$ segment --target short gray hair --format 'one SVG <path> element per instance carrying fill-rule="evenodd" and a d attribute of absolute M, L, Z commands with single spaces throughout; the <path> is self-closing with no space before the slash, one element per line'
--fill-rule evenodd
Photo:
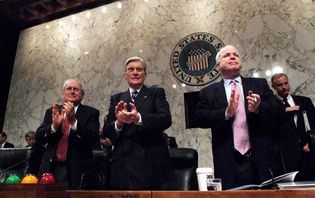
<path fill-rule="evenodd" d="M 146 72 L 146 63 L 143 58 L 135 56 L 135 57 L 128 58 L 125 62 L 125 66 L 126 66 L 131 62 L 141 62 L 142 63 L 144 67 L 144 71 Z"/>
<path fill-rule="evenodd" d="M 227 45 L 223 47 L 218 51 L 217 55 L 216 53 L 215 61 L 216 59 L 216 64 L 218 64 L 220 60 L 222 54 L 225 49 L 230 48 L 234 48 L 237 52 L 239 55 L 239 52 L 235 46 L 231 45 Z"/>
<path fill-rule="evenodd" d="M 274 84 L 276 79 L 280 77 L 285 76 L 288 80 L 288 76 L 284 73 L 278 73 L 274 74 L 271 78 L 271 82 L 273 86 Z"/>
<path fill-rule="evenodd" d="M 25 134 L 25 139 L 30 138 L 35 138 L 35 132 L 34 131 L 30 131 Z"/>
<path fill-rule="evenodd" d="M 83 87 L 81 83 L 77 80 L 73 79 L 68 79 L 64 82 L 63 87 L 63 91 L 69 83 L 73 81 L 77 82 L 78 83 L 79 83 L 80 88 L 83 92 Z"/>

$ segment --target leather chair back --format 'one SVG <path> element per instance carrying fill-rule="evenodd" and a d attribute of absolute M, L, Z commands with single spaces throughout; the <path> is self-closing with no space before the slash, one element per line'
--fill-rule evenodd
<path fill-rule="evenodd" d="M 168 184 L 167 187 L 168 190 L 198 190 L 198 186 L 196 174 L 196 169 L 198 166 L 198 153 L 195 149 L 189 148 L 170 148 L 169 151 L 170 157 L 173 167 L 175 176 L 172 179 Z"/>

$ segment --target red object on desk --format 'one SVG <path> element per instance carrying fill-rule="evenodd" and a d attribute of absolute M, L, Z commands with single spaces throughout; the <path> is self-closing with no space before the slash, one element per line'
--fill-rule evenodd
<path fill-rule="evenodd" d="M 43 173 L 38 183 L 41 184 L 55 184 L 56 182 L 54 175 L 51 173 Z"/>

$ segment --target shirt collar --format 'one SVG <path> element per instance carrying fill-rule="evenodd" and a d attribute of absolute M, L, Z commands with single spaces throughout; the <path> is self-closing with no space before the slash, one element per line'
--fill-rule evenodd
<path fill-rule="evenodd" d="M 242 81 L 240 76 L 237 77 L 233 79 L 229 79 L 223 78 L 225 86 L 226 86 L 230 85 L 231 81 L 235 81 L 233 80 L 237 81 L 240 85 L 242 85 Z"/>
<path fill-rule="evenodd" d="M 130 87 L 129 88 L 130 95 L 135 91 L 137 91 L 139 93 L 143 86 L 143 84 L 140 88 L 136 89 L 134 89 Z"/>
<path fill-rule="evenodd" d="M 292 97 L 290 94 L 289 94 L 286 98 L 288 102 Z M 282 101 L 284 98 L 280 96 L 278 94 L 276 95 L 277 97 L 278 98 Z M 293 100 L 293 99 L 292 98 L 292 100 Z"/>

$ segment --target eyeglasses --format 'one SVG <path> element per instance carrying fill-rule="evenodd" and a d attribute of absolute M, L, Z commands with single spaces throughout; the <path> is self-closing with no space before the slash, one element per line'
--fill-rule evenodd
<path fill-rule="evenodd" d="M 74 87 L 68 87 L 63 90 L 67 93 L 76 92 L 74 93 L 78 93 L 82 90 L 81 89 Z"/>
<path fill-rule="evenodd" d="M 129 73 L 133 72 L 134 71 L 140 72 L 144 71 L 144 67 L 127 67 L 126 72 Z"/>

